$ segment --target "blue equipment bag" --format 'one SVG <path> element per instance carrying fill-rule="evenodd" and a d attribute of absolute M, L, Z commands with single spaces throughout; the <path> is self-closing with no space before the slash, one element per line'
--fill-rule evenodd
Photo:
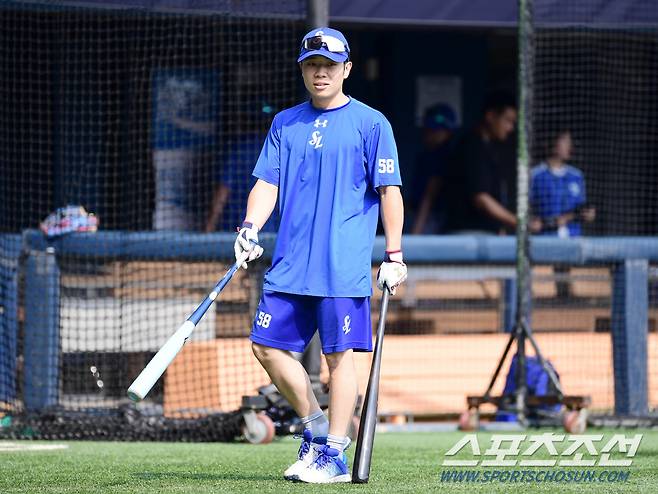
<path fill-rule="evenodd" d="M 543 368 L 539 359 L 535 356 L 526 356 L 526 378 L 527 394 L 535 396 L 544 396 L 557 394 L 557 390 L 551 381 L 548 372 Z M 503 395 L 513 395 L 516 390 L 516 372 L 518 355 L 514 354 L 506 379 Z M 555 405 L 542 405 L 538 407 L 528 407 L 528 414 L 529 418 L 537 417 L 539 410 L 549 414 L 559 413 L 562 406 L 560 403 Z M 517 420 L 516 413 L 502 409 L 499 409 L 496 414 L 495 421 L 513 422 Z M 559 381 L 559 375 L 549 360 L 545 362 L 552 369 Z"/>

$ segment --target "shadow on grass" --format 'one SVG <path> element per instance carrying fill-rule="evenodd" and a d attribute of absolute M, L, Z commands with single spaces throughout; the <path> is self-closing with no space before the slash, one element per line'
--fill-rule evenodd
<path fill-rule="evenodd" d="M 163 479 L 212 481 L 223 480 L 252 480 L 256 481 L 265 480 L 283 480 L 281 476 L 270 474 L 270 475 L 239 473 L 226 473 L 222 474 L 202 473 L 170 472 L 141 472 L 133 474 L 133 477 L 143 480 L 163 480 Z"/>

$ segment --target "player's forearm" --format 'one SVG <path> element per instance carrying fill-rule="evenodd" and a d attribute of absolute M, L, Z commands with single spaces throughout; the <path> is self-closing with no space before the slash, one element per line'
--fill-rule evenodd
<path fill-rule="evenodd" d="M 499 203 L 497 200 L 487 193 L 478 193 L 473 200 L 475 206 L 493 219 L 499 222 L 504 226 L 516 228 L 516 216 Z"/>
<path fill-rule="evenodd" d="M 248 198 L 247 209 L 245 221 L 254 224 L 260 230 L 269 218 L 276 205 L 278 194 L 278 187 L 269 183 L 259 179 L 254 186 L 251 191 Z"/>
<path fill-rule="evenodd" d="M 414 234 L 421 234 L 425 227 L 429 213 L 430 205 L 430 200 L 429 202 L 426 197 L 421 204 L 421 206 L 415 219 L 411 233 Z"/>
<path fill-rule="evenodd" d="M 173 124 L 180 128 L 197 133 L 201 134 L 210 135 L 215 131 L 215 126 L 214 122 L 196 122 L 192 120 L 175 116 L 169 118 Z"/>
<path fill-rule="evenodd" d="M 421 234 L 424 230 L 431 207 L 436 198 L 439 186 L 437 177 L 432 177 L 427 186 L 416 217 L 411 234 Z"/>
<path fill-rule="evenodd" d="M 206 222 L 206 232 L 214 231 L 216 223 L 220 217 L 227 202 L 230 190 L 226 185 L 221 184 L 216 187 L 209 213 Z"/>
<path fill-rule="evenodd" d="M 380 196 L 381 216 L 385 235 L 386 245 L 386 250 L 389 251 L 401 250 L 401 239 L 404 220 L 404 209 L 403 202 L 399 186 L 384 186 L 379 189 Z"/>
<path fill-rule="evenodd" d="M 564 226 L 573 221 L 576 219 L 576 214 L 573 212 L 568 212 L 558 216 L 557 221 L 557 225 L 560 226 Z"/>

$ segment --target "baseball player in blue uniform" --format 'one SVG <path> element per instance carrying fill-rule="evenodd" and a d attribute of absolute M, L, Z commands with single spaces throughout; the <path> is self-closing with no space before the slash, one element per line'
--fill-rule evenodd
<path fill-rule="evenodd" d="M 534 218 L 531 226 L 533 230 L 549 235 L 556 235 L 564 238 L 582 235 L 581 220 L 589 222 L 593 221 L 595 216 L 594 208 L 586 206 L 586 195 L 584 178 L 581 171 L 566 162 L 571 158 L 572 142 L 570 131 L 559 131 L 551 142 L 548 156 L 546 161 L 534 167 L 531 172 L 530 201 Z"/>
<path fill-rule="evenodd" d="M 370 318 L 371 274 L 371 256 L 378 220 L 381 213 L 386 242 L 386 254 L 377 277 L 378 288 L 393 292 L 407 277 L 401 249 L 403 205 L 400 189 L 401 183 L 397 151 L 391 126 L 383 114 L 344 94 L 343 83 L 352 68 L 349 45 L 341 32 L 328 28 L 318 28 L 304 35 L 298 61 L 310 100 L 278 113 L 275 117 L 253 172 L 257 181 L 249 195 L 245 220 L 235 242 L 236 259 L 249 250 L 248 262 L 260 257 L 263 251 L 258 244 L 258 231 L 278 205 L 280 224 L 271 266 L 265 275 L 262 297 L 256 312 L 250 337 L 255 355 L 274 383 L 302 419 L 305 428 L 297 459 L 284 473 L 286 479 L 315 483 L 350 482 L 350 477 L 344 452 L 349 443 L 347 433 L 357 398 L 357 386 L 353 351 L 372 351 L 372 331 Z M 319 332 L 330 375 L 329 419 L 323 414 L 313 393 L 307 373 L 291 352 L 302 352 L 316 331 Z"/>

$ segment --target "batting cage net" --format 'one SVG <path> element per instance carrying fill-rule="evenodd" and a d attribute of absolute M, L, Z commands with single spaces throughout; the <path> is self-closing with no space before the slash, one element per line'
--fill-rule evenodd
<path fill-rule="evenodd" d="M 594 252 L 606 249 L 617 256 L 615 263 L 601 259 L 591 263 L 565 256 L 562 261 L 550 264 L 535 263 L 531 325 L 536 330 L 549 330 L 553 336 L 546 335 L 546 353 L 553 358 L 559 373 L 579 369 L 580 378 L 568 386 L 566 392 L 593 396 L 593 408 L 623 415 L 643 416 L 655 411 L 658 403 L 656 319 L 658 315 L 658 274 L 650 260 L 632 252 L 638 236 L 655 237 L 658 233 L 658 148 L 658 93 L 653 89 L 658 82 L 658 13 L 655 2 L 643 0 L 626 3 L 618 12 L 597 10 L 594 2 L 560 2 L 560 8 L 545 0 L 533 0 L 532 44 L 529 76 L 522 82 L 531 93 L 529 112 L 531 157 L 529 178 L 530 232 L 574 241 L 590 236 Z"/>
<path fill-rule="evenodd" d="M 658 315 L 658 274 L 654 260 L 633 252 L 637 241 L 658 235 L 658 139 L 658 94 L 654 89 L 658 81 L 658 13 L 655 2 L 644 0 L 625 3 L 617 8 L 597 10 L 597 2 L 556 2 L 532 0 L 528 2 L 532 20 L 527 75 L 520 81 L 531 97 L 528 108 L 530 161 L 529 180 L 529 229 L 531 234 L 567 240 L 567 244 L 592 241 L 591 251 L 579 259 L 564 252 L 548 263 L 529 256 L 534 262 L 530 324 L 556 369 L 565 376 L 565 393 L 592 396 L 592 408 L 622 415 L 645 416 L 658 407 L 658 382 L 655 378 L 658 353 L 656 326 Z M 599 256 L 604 250 L 615 256 Z"/>
<path fill-rule="evenodd" d="M 626 236 L 658 234 L 658 171 L 655 166 L 658 144 L 655 138 L 657 127 L 658 94 L 653 89 L 658 81 L 658 16 L 654 2 L 647 0 L 633 2 L 625 18 L 607 19 L 602 15 L 589 19 L 587 14 L 595 2 L 565 3 L 558 19 L 548 14 L 550 1 L 534 0 L 535 17 L 534 40 L 533 106 L 531 116 L 533 124 L 532 151 L 534 169 L 532 203 L 539 218 L 544 219 L 544 231 L 556 230 L 559 235 L 611 235 Z M 559 161 L 572 166 L 565 171 L 568 177 L 574 176 L 578 181 L 569 181 L 563 203 L 572 202 L 570 211 L 579 221 L 565 231 L 554 217 L 562 204 L 551 204 L 545 178 L 545 170 Z"/>
<path fill-rule="evenodd" d="M 218 237 L 242 223 L 253 167 L 274 113 L 299 101 L 300 73 L 295 61 L 305 25 L 305 0 L 259 1 L 215 3 L 211 10 L 169 11 L 132 7 L 130 2 L 111 2 L 88 8 L 50 2 L 0 2 L 0 146 L 2 150 L 1 219 L 2 328 L 0 343 L 0 413 L 4 415 L 0 434 L 27 437 L 87 437 L 208 440 L 231 439 L 239 432 L 240 393 L 268 383 L 263 372 L 255 373 L 244 362 L 253 359 L 246 337 L 250 328 L 258 273 L 249 278 L 239 273 L 222 296 L 222 305 L 208 312 L 190 340 L 190 360 L 181 359 L 139 408 L 126 401 L 126 389 L 154 354 L 210 290 L 231 263 L 232 251 L 213 246 L 200 255 L 190 254 L 191 244 L 183 240 L 185 232 Z M 150 231 L 146 250 L 135 257 L 122 249 L 131 241 L 111 232 Z M 96 240 L 71 251 L 56 242 L 73 232 L 109 232 Z M 28 248 L 29 229 L 47 244 Z M 196 382 L 209 389 L 206 399 L 187 386 Z M 275 229 L 276 217 L 265 229 Z"/>

